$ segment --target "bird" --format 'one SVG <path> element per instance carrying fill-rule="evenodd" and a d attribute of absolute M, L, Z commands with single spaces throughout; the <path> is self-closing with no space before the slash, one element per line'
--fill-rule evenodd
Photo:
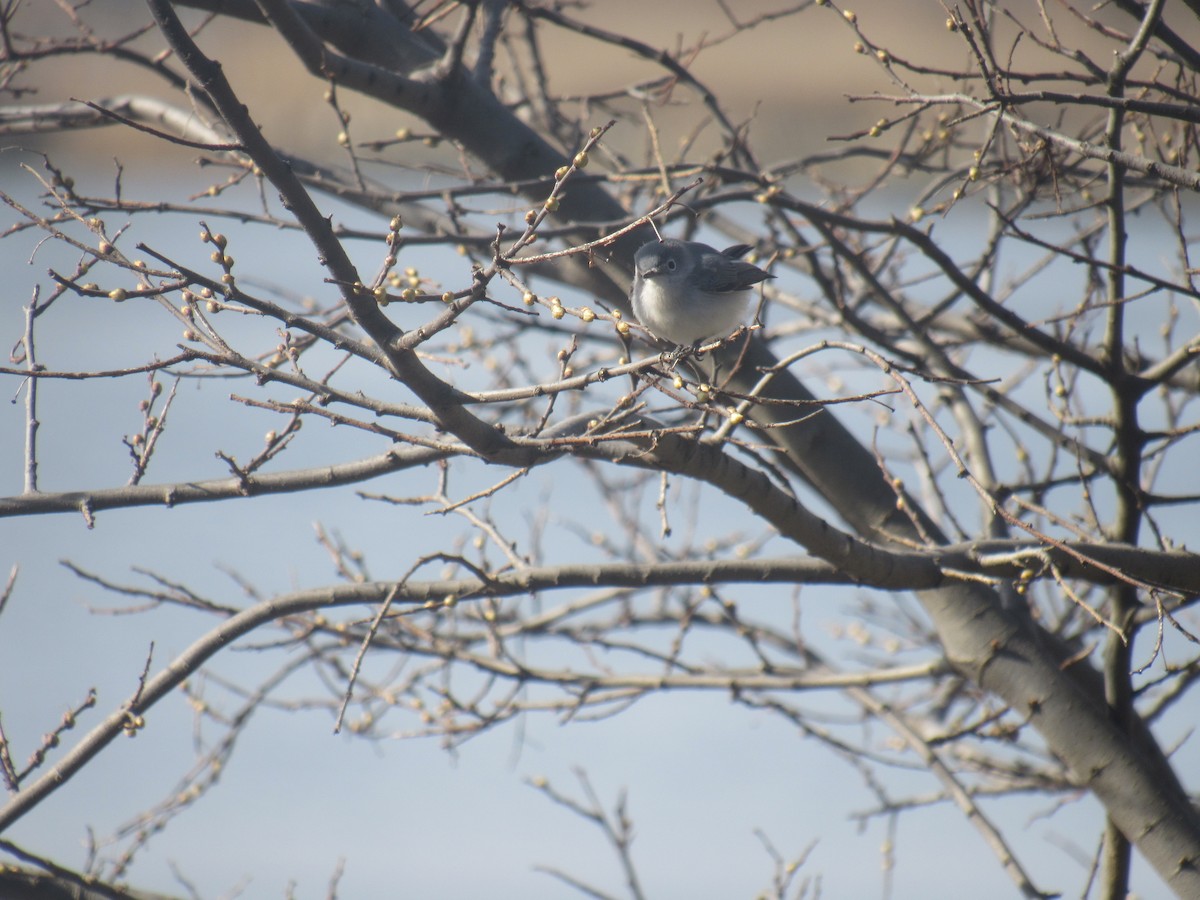
<path fill-rule="evenodd" d="M 744 322 L 752 286 L 775 276 L 741 259 L 752 247 L 739 243 L 720 252 L 704 243 L 672 239 L 650 241 L 639 248 L 634 257 L 634 276 L 630 291 L 631 306 L 638 321 L 656 337 L 682 347 L 692 347 L 707 339 L 726 338 Z"/>

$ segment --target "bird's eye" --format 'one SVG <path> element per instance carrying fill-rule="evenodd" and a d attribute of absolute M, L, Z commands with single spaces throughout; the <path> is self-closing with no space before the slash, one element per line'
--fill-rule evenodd
<path fill-rule="evenodd" d="M 675 260 L 671 259 L 672 260 L 668 260 L 667 265 L 668 270 L 673 271 L 677 268 L 677 264 Z"/>

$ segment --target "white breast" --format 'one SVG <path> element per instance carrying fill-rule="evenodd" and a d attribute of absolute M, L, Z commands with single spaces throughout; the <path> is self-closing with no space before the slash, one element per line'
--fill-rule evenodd
<path fill-rule="evenodd" d="M 681 303 L 677 298 L 669 297 L 657 279 L 642 279 L 641 290 L 634 293 L 633 308 L 638 321 L 658 337 L 681 346 L 689 346 L 706 339 L 718 339 L 726 337 L 739 327 L 745 320 L 750 291 L 717 294 L 693 292 Z"/>

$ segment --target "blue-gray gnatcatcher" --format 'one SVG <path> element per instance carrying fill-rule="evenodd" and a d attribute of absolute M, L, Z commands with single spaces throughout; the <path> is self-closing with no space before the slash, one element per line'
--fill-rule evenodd
<path fill-rule="evenodd" d="M 644 244 L 635 255 L 635 272 L 630 294 L 632 308 L 639 322 L 659 338 L 684 347 L 690 347 L 704 340 L 728 337 L 745 320 L 751 286 L 775 276 L 739 258 L 752 249 L 743 243 L 719 252 L 704 243 L 667 239 Z"/>

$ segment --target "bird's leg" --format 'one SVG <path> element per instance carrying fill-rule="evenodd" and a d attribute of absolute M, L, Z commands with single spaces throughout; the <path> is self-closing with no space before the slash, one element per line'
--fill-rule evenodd
<path fill-rule="evenodd" d="M 670 350 L 664 351 L 660 354 L 660 360 L 664 366 L 671 368 L 675 367 L 680 361 L 696 351 L 696 346 L 677 346 Z"/>

